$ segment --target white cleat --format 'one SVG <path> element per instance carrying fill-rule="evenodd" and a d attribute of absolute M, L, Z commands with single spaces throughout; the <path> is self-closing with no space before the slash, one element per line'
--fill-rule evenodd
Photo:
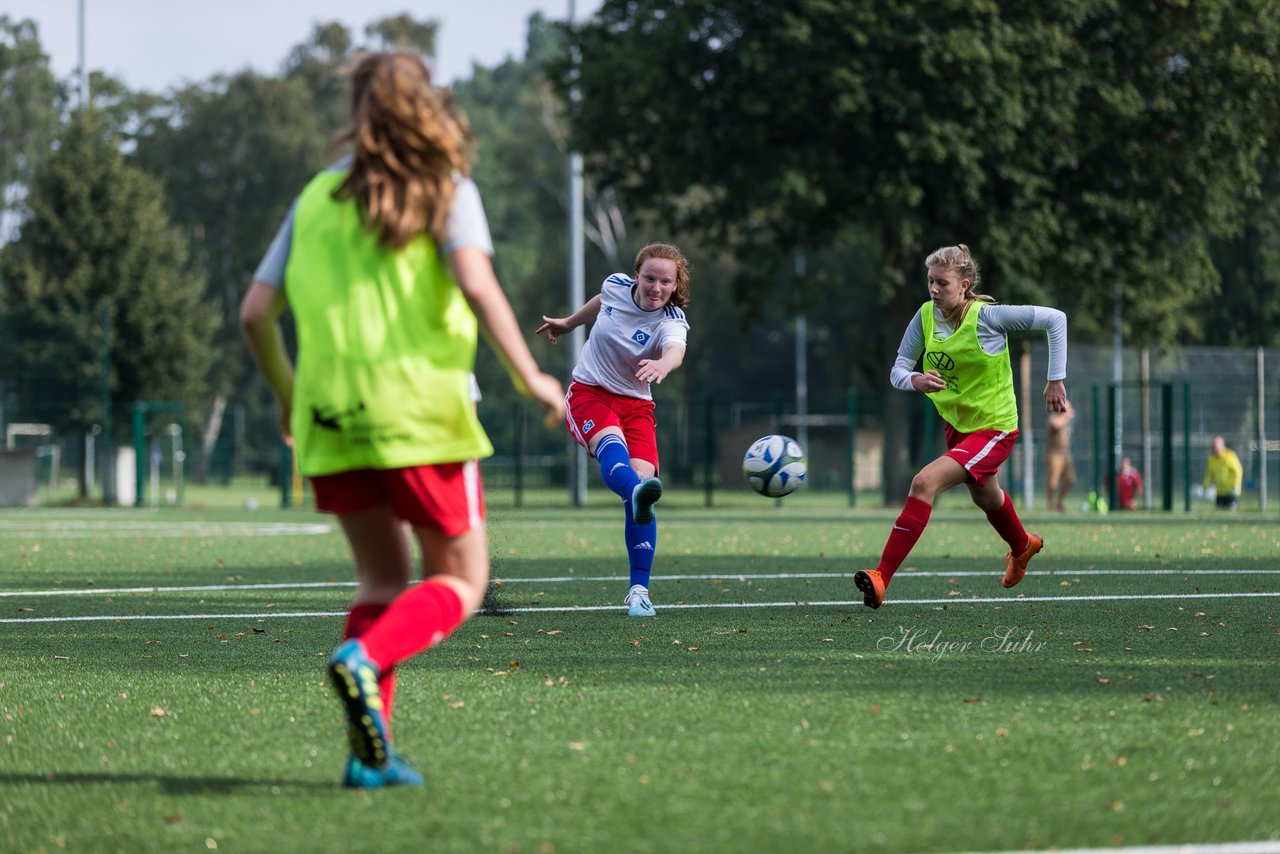
<path fill-rule="evenodd" d="M 647 588 L 639 584 L 631 586 L 625 600 L 628 607 L 628 615 L 634 617 L 652 617 L 657 614 L 649 598 L 649 592 Z"/>

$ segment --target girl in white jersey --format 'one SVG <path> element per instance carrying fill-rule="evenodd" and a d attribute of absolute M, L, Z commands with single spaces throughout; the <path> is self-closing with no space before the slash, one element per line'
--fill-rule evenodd
<path fill-rule="evenodd" d="M 964 482 L 974 502 L 1011 549 L 1005 559 L 1004 588 L 1013 587 L 1023 578 L 1029 560 L 1043 548 L 1043 538 L 1025 531 L 1009 497 L 999 485 L 997 470 L 1011 452 L 1018 434 L 1018 415 L 1006 337 L 1010 331 L 1047 330 L 1049 351 L 1048 381 L 1043 393 L 1048 412 L 1064 412 L 1069 406 L 1065 390 L 1067 322 L 1061 310 L 1038 306 L 997 306 L 991 297 L 976 293 L 980 273 L 967 245 L 940 248 L 926 258 L 929 299 L 915 315 L 904 334 L 890 378 L 896 388 L 929 394 L 946 423 L 947 452 L 923 468 L 912 480 L 905 508 L 894 524 L 877 568 L 856 572 L 854 579 L 867 607 L 877 608 L 883 603 L 888 582 L 925 530 L 936 495 Z M 924 373 L 914 371 L 923 356 Z"/>
<path fill-rule="evenodd" d="M 634 278 L 619 273 L 606 278 L 600 292 L 567 318 L 544 318 L 536 333 L 546 332 L 552 341 L 593 319 L 594 323 L 566 395 L 566 424 L 572 437 L 597 459 L 605 484 L 623 499 L 625 516 L 624 536 L 630 561 L 630 585 L 626 600 L 630 616 L 655 616 L 648 588 L 657 542 L 657 527 L 653 507 L 664 491 L 657 474 L 659 464 L 651 384 L 660 382 L 683 363 L 689 327 L 682 309 L 689 302 L 689 263 L 675 246 L 657 243 L 644 247 L 635 258 Z"/>

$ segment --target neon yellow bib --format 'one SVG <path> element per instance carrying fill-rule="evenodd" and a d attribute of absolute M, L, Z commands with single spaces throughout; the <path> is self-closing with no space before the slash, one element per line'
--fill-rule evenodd
<path fill-rule="evenodd" d="M 291 426 L 302 472 L 312 476 L 366 468 L 384 469 L 475 459 L 492 454 L 492 447 L 475 414 L 470 382 L 476 350 L 477 322 L 429 235 L 420 236 L 398 252 L 378 247 L 376 235 L 365 228 L 351 199 L 338 203 L 330 195 L 347 173 L 330 171 L 316 176 L 302 192 L 296 208 L 285 285 L 298 336 L 298 357 Z"/>
<path fill-rule="evenodd" d="M 948 385 L 945 390 L 929 394 L 942 417 L 957 430 L 967 433 L 982 430 L 1014 431 L 1018 429 L 1018 414 L 1008 347 L 996 355 L 987 354 L 982 348 L 977 335 L 977 325 L 984 303 L 978 302 L 969 309 L 959 328 L 946 339 L 937 339 L 933 302 L 926 302 L 920 312 L 925 342 L 923 365 L 925 370 L 936 369 Z"/>

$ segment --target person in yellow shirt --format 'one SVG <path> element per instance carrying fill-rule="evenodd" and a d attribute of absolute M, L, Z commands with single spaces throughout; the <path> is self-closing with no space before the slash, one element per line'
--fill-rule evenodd
<path fill-rule="evenodd" d="M 1237 454 L 1226 446 L 1223 437 L 1219 435 L 1213 438 L 1203 484 L 1205 490 L 1212 486 L 1216 489 L 1216 508 L 1234 511 L 1238 509 L 1243 477 L 1243 468 Z"/>

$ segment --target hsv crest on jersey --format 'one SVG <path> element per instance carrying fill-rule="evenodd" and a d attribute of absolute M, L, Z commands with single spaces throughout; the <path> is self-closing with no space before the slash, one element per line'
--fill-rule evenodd
<path fill-rule="evenodd" d="M 637 329 L 631 337 L 632 340 L 642 345 L 643 345 L 648 341 L 651 336 L 643 330 Z"/>

